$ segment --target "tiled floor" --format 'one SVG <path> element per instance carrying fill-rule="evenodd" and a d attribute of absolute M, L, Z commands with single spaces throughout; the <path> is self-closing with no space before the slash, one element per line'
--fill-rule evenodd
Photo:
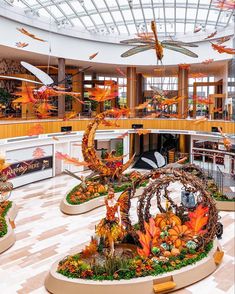
<path fill-rule="evenodd" d="M 48 270 L 53 262 L 59 259 L 70 251 L 78 251 L 94 232 L 94 225 L 105 215 L 104 207 L 99 208 L 87 214 L 78 216 L 68 216 L 61 213 L 59 208 L 59 204 L 65 193 L 78 182 L 68 176 L 63 175 L 58 177 L 26 186 L 13 191 L 11 199 L 19 206 L 19 211 L 16 221 L 16 227 L 15 231 L 17 240 L 14 246 L 0 256 L 0 293 L 8 294 L 12 294 L 16 293 L 23 294 L 31 293 L 36 294 L 47 293 L 43 285 Z M 191 293 L 210 294 L 234 293 L 234 247 L 234 213 L 230 212 L 220 212 L 224 226 L 224 235 L 221 243 L 225 252 L 224 262 L 221 266 L 215 273 L 204 280 L 185 289 L 176 292 L 174 293 L 189 294 Z M 131 213 L 134 216 L 136 204 L 136 200 L 134 200 Z"/>

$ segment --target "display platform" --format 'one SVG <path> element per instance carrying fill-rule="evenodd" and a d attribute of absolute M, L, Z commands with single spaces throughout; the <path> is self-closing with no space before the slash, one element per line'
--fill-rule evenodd
<path fill-rule="evenodd" d="M 216 206 L 219 211 L 235 211 L 235 201 L 217 201 L 216 199 Z"/>
<path fill-rule="evenodd" d="M 18 210 L 17 206 L 13 203 L 12 202 L 12 206 L 9 210 L 5 217 L 5 218 L 7 225 L 7 233 L 1 238 L 0 239 L 0 254 L 10 248 L 15 242 L 14 225 L 14 221 L 16 217 Z"/>
<path fill-rule="evenodd" d="M 64 213 L 70 215 L 76 215 L 83 214 L 100 207 L 105 205 L 105 199 L 107 196 L 108 195 L 98 197 L 90 200 L 86 202 L 76 205 L 72 205 L 67 202 L 66 197 L 67 199 L 67 193 L 66 195 L 63 199 L 60 204 L 60 210 Z M 136 190 L 136 192 L 135 197 L 139 197 L 143 192 L 144 191 L 144 187 L 141 187 Z M 115 197 L 117 198 L 123 193 L 121 192 L 117 193 L 115 193 Z"/>
<path fill-rule="evenodd" d="M 59 262 L 54 263 L 45 281 L 45 287 L 50 293 L 59 294 L 65 293 L 76 294 L 78 293 L 95 294 L 103 293 L 101 294 L 118 294 L 122 293 L 135 294 L 141 294 L 164 293 L 168 293 L 188 286 L 205 278 L 214 272 L 218 267 L 222 261 L 223 253 L 216 239 L 212 248 L 207 257 L 193 265 L 187 266 L 181 269 L 157 276 L 152 276 L 130 279 L 132 280 L 106 281 L 95 281 L 80 279 L 70 279 L 56 272 Z"/>

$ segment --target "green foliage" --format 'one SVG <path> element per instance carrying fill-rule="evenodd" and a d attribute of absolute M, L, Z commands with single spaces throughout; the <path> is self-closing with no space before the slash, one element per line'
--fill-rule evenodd
<path fill-rule="evenodd" d="M 9 105 L 12 101 L 13 100 L 15 99 L 13 95 L 12 95 L 3 88 L 0 88 L 0 104 L 5 105 Z"/>
<path fill-rule="evenodd" d="M 7 224 L 5 220 L 5 217 L 7 213 L 12 206 L 12 202 L 10 201 L 9 200 L 6 206 L 5 206 L 3 211 L 0 216 L 0 238 L 4 236 L 5 234 L 6 236 L 7 230 Z"/>
<path fill-rule="evenodd" d="M 213 242 L 211 242 L 206 245 L 204 251 L 195 254 L 194 253 L 195 257 L 189 258 L 185 255 L 189 253 L 188 249 L 183 250 L 180 256 L 170 256 L 167 261 L 160 261 L 156 263 L 148 259 L 141 259 L 141 257 L 137 256 L 134 258 L 108 257 L 106 257 L 105 261 L 101 264 L 96 261 L 89 265 L 83 261 L 77 261 L 77 267 L 74 268 L 75 256 L 69 257 L 59 263 L 59 267 L 57 271 L 65 276 L 69 278 L 77 278 L 82 276 L 84 270 L 85 274 L 88 270 L 90 275 L 83 277 L 89 279 L 100 281 L 105 280 L 115 280 L 126 279 L 126 280 L 138 277 L 155 276 L 179 269 L 186 266 L 193 264 L 205 258 L 213 247 Z M 68 262 L 68 260 L 72 262 L 70 263 L 65 268 L 62 264 Z M 72 267 L 72 271 L 68 270 Z"/>
<path fill-rule="evenodd" d="M 7 225 L 5 219 L 2 217 L 0 217 L 0 238 L 4 236 L 7 232 Z"/>
<path fill-rule="evenodd" d="M 67 194 L 66 199 L 67 202 L 72 205 L 78 205 L 86 202 L 92 199 L 94 199 L 103 196 L 107 195 L 107 192 L 103 193 L 99 193 L 99 196 L 93 196 L 90 198 L 85 199 L 87 200 L 82 200 L 82 201 L 78 199 L 75 201 L 71 201 L 71 196 L 78 191 L 78 190 L 81 186 L 81 184 L 80 184 L 76 186 Z M 129 187 L 133 186 L 131 182 L 126 182 L 120 185 L 116 184 L 114 184 L 114 192 L 117 193 L 122 192 Z M 148 181 L 144 181 L 146 182 L 141 183 L 141 185 L 136 188 L 142 187 L 144 187 L 147 185 Z"/>
<path fill-rule="evenodd" d="M 116 144 L 115 148 L 116 152 L 116 156 L 122 156 L 123 154 L 123 141 L 121 141 L 117 143 Z"/>

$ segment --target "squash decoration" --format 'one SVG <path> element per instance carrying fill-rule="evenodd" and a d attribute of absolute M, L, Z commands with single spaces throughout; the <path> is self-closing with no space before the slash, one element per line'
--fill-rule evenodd
<path fill-rule="evenodd" d="M 173 242 L 174 246 L 177 248 L 185 246 L 186 242 L 192 239 L 193 237 L 191 230 L 185 225 L 177 225 L 172 228 L 168 230 L 169 235 L 169 239 Z"/>
<path fill-rule="evenodd" d="M 172 227 L 176 225 L 181 225 L 181 221 L 179 217 L 175 215 L 172 211 L 168 211 L 165 213 L 157 214 L 156 219 L 155 217 L 155 222 L 157 227 L 160 227 L 160 229 L 164 229 L 166 226 L 170 226 Z"/>

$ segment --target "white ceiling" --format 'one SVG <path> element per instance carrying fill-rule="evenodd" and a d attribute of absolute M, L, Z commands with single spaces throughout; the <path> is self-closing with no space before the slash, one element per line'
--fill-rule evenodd
<path fill-rule="evenodd" d="M 59 28 L 76 27 L 88 31 L 93 34 L 108 35 L 132 35 L 141 32 L 150 32 L 150 21 L 154 19 L 158 25 L 158 32 L 159 36 L 173 36 L 179 33 L 184 34 L 189 32 L 193 34 L 196 28 L 201 28 L 201 30 L 209 30 L 222 29 L 232 23 L 233 19 L 233 10 L 220 8 L 217 0 L 63 0 L 2 0 L 8 5 L 14 6 L 23 9 L 26 15 L 33 18 L 47 17 L 52 24 L 57 24 Z"/>

